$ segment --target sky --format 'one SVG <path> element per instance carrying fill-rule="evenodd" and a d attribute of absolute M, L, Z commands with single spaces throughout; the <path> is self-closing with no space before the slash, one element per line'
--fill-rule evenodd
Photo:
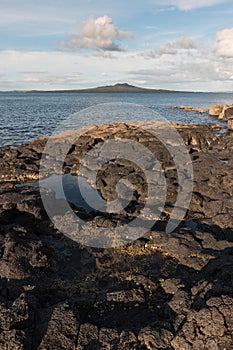
<path fill-rule="evenodd" d="M 29 0 L 0 0 L 0 91 L 19 90 L 41 90 L 78 89 L 126 82 L 133 85 L 150 88 L 196 91 L 233 91 L 233 0 L 89 0 Z"/>

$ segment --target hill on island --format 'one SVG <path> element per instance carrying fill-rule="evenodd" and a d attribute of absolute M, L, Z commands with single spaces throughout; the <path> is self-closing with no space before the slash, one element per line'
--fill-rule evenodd
<path fill-rule="evenodd" d="M 153 93 L 163 91 L 169 91 L 167 90 L 155 89 L 151 89 L 143 88 L 131 85 L 127 83 L 116 83 L 118 84 L 107 86 L 103 86 L 94 88 L 79 90 L 79 92 L 83 92 L 106 93 Z"/>
<path fill-rule="evenodd" d="M 170 92 L 176 92 L 173 90 L 153 89 L 143 88 L 134 86 L 127 83 L 118 83 L 114 85 L 96 87 L 96 88 L 79 89 L 71 90 L 60 90 L 46 91 L 36 90 L 28 91 L 29 93 L 32 92 L 45 92 L 49 93 L 50 92 L 54 93 L 54 92 L 75 93 L 149 93 Z"/>

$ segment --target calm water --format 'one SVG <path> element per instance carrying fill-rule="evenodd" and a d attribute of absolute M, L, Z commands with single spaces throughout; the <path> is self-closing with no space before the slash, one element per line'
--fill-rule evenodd
<path fill-rule="evenodd" d="M 210 105 L 218 103 L 225 104 L 233 104 L 233 94 L 185 93 L 132 94 L 94 94 L 62 93 L 13 93 L 0 93 L 0 146 L 26 143 L 35 138 L 40 136 L 52 134 L 57 126 L 70 115 L 78 112 L 84 109 L 98 104 L 122 102 L 132 103 L 151 108 L 161 119 L 165 118 L 170 121 L 174 121 L 178 123 L 202 124 L 217 123 L 217 119 L 209 117 L 208 114 L 186 113 L 180 109 L 173 110 L 173 105 L 189 105 L 195 107 L 201 107 L 208 108 Z M 108 114 L 108 118 L 100 113 L 79 114 L 76 127 L 81 127 L 88 124 L 97 124 L 116 121 L 153 120 L 154 116 L 149 116 L 148 113 L 140 113 L 133 114 L 128 112 L 126 107 L 123 114 L 119 113 Z"/>

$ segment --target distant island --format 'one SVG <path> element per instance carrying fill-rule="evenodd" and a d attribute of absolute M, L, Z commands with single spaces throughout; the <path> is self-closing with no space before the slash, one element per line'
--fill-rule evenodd
<path fill-rule="evenodd" d="M 114 85 L 104 86 L 93 88 L 80 90 L 77 92 L 97 93 L 148 93 L 167 92 L 171 90 L 153 89 L 143 88 L 131 85 L 127 83 L 118 83 Z"/>
<path fill-rule="evenodd" d="M 48 91 L 36 90 L 26 91 L 27 93 L 31 93 L 35 92 L 40 93 L 38 92 L 49 93 L 79 93 L 149 93 L 176 92 L 185 92 L 183 91 L 168 90 L 162 89 L 153 89 L 143 88 L 131 85 L 127 83 L 118 83 L 114 85 L 104 86 L 103 86 L 92 88 L 73 90 L 58 90 Z"/>
<path fill-rule="evenodd" d="M 210 92 L 205 91 L 201 91 L 179 90 L 163 89 L 145 88 L 136 86 L 126 83 L 117 83 L 114 85 L 100 86 L 98 87 L 81 89 L 77 89 L 43 90 L 22 90 L 4 91 L 0 91 L 2 93 L 12 92 L 17 93 L 151 93 L 205 93 L 213 94 L 224 93 L 228 93 L 232 95 L 233 91 L 208 91 Z"/>

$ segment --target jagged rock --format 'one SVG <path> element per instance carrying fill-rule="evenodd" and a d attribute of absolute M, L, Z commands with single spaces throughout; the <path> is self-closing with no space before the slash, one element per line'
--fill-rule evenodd
<path fill-rule="evenodd" d="M 233 117 L 233 106 L 215 105 L 214 105 L 209 108 L 209 115 L 212 116 L 217 117 L 221 120 L 231 120 Z"/>
<path fill-rule="evenodd" d="M 80 327 L 79 331 L 78 338 L 77 350 L 89 349 L 98 350 L 99 346 L 99 340 L 98 342 L 99 336 L 99 334 L 98 327 L 92 324 L 82 324 Z"/>
<path fill-rule="evenodd" d="M 173 107 L 174 109 L 178 108 L 184 110 L 186 112 L 196 112 L 202 114 L 207 112 L 208 111 L 204 108 L 202 108 L 187 106 L 178 106 L 180 107 L 175 106 Z"/>
<path fill-rule="evenodd" d="M 228 130 L 233 131 L 233 117 L 231 118 L 229 118 L 228 121 Z"/>
<path fill-rule="evenodd" d="M 74 216 L 62 211 L 64 199 L 59 199 L 51 189 L 40 189 L 36 186 L 16 187 L 16 183 L 39 178 L 40 158 L 48 138 L 38 139 L 27 145 L 0 148 L 0 175 L 2 180 L 0 184 L 0 348 L 4 350 L 15 349 L 36 349 L 121 350 L 164 349 L 168 350 L 231 349 L 233 345 L 232 331 L 233 283 L 233 136 L 231 132 L 217 137 L 210 126 L 173 125 L 182 137 L 191 157 L 187 167 L 193 166 L 193 193 L 188 212 L 178 228 L 172 233 L 164 232 L 177 196 L 177 190 L 183 183 L 178 181 L 176 165 L 167 149 L 152 133 L 153 126 L 159 134 L 170 133 L 165 123 L 158 124 L 141 122 L 133 124 L 117 123 L 95 127 L 78 137 L 67 155 L 62 172 L 79 175 L 79 165 L 86 154 L 91 148 L 107 140 L 125 137 L 142 144 L 154 154 L 165 174 L 167 188 L 164 210 L 155 205 L 162 194 L 162 171 L 157 171 L 156 184 L 152 190 L 152 196 L 140 223 L 152 222 L 151 230 L 134 242 L 127 239 L 118 240 L 113 230 L 125 224 L 125 233 L 137 236 L 139 226 L 128 229 L 127 224 L 137 217 L 147 202 L 147 185 L 153 183 L 154 170 L 151 165 L 152 157 L 143 158 L 143 153 L 139 152 L 145 170 L 141 168 L 130 159 L 113 159 L 98 170 L 99 161 L 91 161 L 89 170 L 84 167 L 84 173 L 98 169 L 96 186 L 105 199 L 116 199 L 116 186 L 121 178 L 131 180 L 131 186 L 128 182 L 121 183 L 120 189 L 123 193 L 123 201 L 128 195 L 133 188 L 132 202 L 118 213 L 95 211 L 87 211 L 70 203 L 74 214 L 83 220 L 82 224 L 75 226 Z M 104 236 L 107 241 L 124 244 L 110 249 L 93 248 L 82 245 L 86 237 L 92 237 L 94 243 L 101 238 L 100 228 L 105 230 Z M 48 198 L 52 208 L 58 208 L 53 223 L 46 213 L 41 200 L 41 193 Z M 76 242 L 60 232 L 67 224 L 79 238 Z M 59 169 L 55 163 L 59 160 L 59 152 L 54 154 L 48 174 Z M 172 150 L 177 150 L 177 142 L 172 136 L 169 140 Z M 72 131 L 63 133 L 64 138 L 72 135 Z M 159 211 L 159 219 L 155 224 L 155 217 Z M 59 143 L 59 135 L 54 139 Z"/>
<path fill-rule="evenodd" d="M 172 339 L 173 339 L 173 335 L 171 332 L 167 330 L 162 328 L 156 329 L 150 328 L 152 327 L 148 327 L 141 330 L 138 337 L 142 345 L 146 347 L 146 349 L 151 350 L 161 349 L 172 350 L 172 348 L 170 344 Z"/>
<path fill-rule="evenodd" d="M 35 349 L 41 350 L 45 349 L 52 350 L 57 350 L 64 349 L 71 350 L 75 349 L 76 345 L 77 335 L 79 328 L 79 317 L 75 308 L 70 306 L 68 302 L 64 302 L 41 311 L 39 315 L 40 320 L 33 338 L 33 345 Z"/>
<path fill-rule="evenodd" d="M 119 345 L 119 349 L 132 350 L 137 350 L 138 346 L 138 342 L 137 339 L 135 335 L 132 331 L 122 331 L 120 335 Z"/>
<path fill-rule="evenodd" d="M 223 110 L 224 106 L 219 104 L 215 105 L 210 106 L 209 111 L 209 115 L 215 117 L 219 117 L 219 116 Z"/>
<path fill-rule="evenodd" d="M 225 120 L 232 119 L 233 117 L 233 106 L 224 106 L 223 110 L 222 111 L 219 116 L 220 121 L 221 120 Z"/>
<path fill-rule="evenodd" d="M 106 350 L 116 350 L 118 349 L 119 339 L 119 335 L 117 331 L 118 330 L 106 328 L 101 328 L 99 332 L 99 341 L 101 349 Z"/>
<path fill-rule="evenodd" d="M 1 350 L 6 350 L 13 349 L 22 350 L 29 349 L 27 341 L 27 335 L 25 332 L 25 331 L 13 329 L 9 330 L 11 331 L 1 331 L 0 336 L 0 346 Z"/>

